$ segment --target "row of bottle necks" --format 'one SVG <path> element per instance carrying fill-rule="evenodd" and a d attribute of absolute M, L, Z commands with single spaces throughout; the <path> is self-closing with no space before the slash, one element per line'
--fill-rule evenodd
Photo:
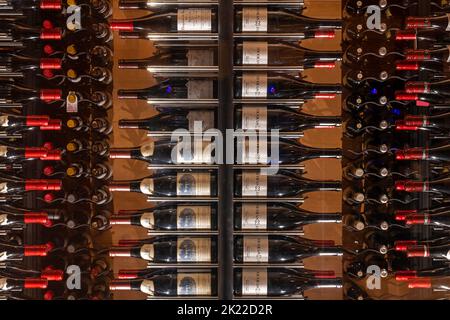
<path fill-rule="evenodd" d="M 444 293 L 448 276 L 449 230 L 446 183 L 447 149 L 448 131 L 446 101 L 446 77 L 448 50 L 446 43 L 447 31 L 440 25 L 448 21 L 448 15 L 435 3 L 430 4 L 432 12 L 438 12 L 435 17 L 406 17 L 405 7 L 409 10 L 415 5 L 405 3 L 404 8 L 392 7 L 393 2 L 386 3 L 381 6 L 381 32 L 365 30 L 366 25 L 360 23 L 355 29 L 348 26 L 344 32 L 344 112 L 343 119 L 344 135 L 343 148 L 352 150 L 343 154 L 344 167 L 343 172 L 343 213 L 344 229 L 343 244 L 345 248 L 358 254 L 346 254 L 344 258 L 344 273 L 351 279 L 352 289 L 346 292 L 348 298 L 370 299 L 373 295 L 361 281 L 372 274 L 371 267 L 379 266 L 381 278 L 387 282 L 393 279 L 411 289 L 420 288 Z M 367 2 L 357 2 L 347 1 L 345 25 L 363 17 L 363 11 Z M 436 46 L 429 50 L 431 42 Z"/>

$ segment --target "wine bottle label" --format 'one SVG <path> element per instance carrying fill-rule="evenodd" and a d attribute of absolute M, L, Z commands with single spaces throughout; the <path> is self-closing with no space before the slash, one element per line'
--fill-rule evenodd
<path fill-rule="evenodd" d="M 150 143 L 145 144 L 140 147 L 140 152 L 142 156 L 146 157 L 153 156 L 154 152 L 154 142 L 150 142 Z"/>
<path fill-rule="evenodd" d="M 242 129 L 247 130 L 257 130 L 266 131 L 268 127 L 267 122 L 267 107 L 245 107 L 245 105 L 242 109 Z"/>
<path fill-rule="evenodd" d="M 202 262 L 204 263 L 211 262 L 211 238 L 178 238 L 177 245 L 177 262 Z"/>
<path fill-rule="evenodd" d="M 211 182 L 210 173 L 177 173 L 177 196 L 210 196 L 211 192 L 210 191 L 210 186 Z"/>
<path fill-rule="evenodd" d="M 6 182 L 2 182 L 1 184 L 0 182 L 0 194 L 3 194 L 8 193 L 8 186 Z"/>
<path fill-rule="evenodd" d="M 178 9 L 177 20 L 177 30 L 180 31 L 190 32 L 191 31 L 212 31 L 211 24 L 212 26 L 212 16 L 211 9 Z"/>
<path fill-rule="evenodd" d="M 143 244 L 140 250 L 140 255 L 142 259 L 149 261 L 153 261 L 154 259 L 154 248 L 153 244 Z"/>
<path fill-rule="evenodd" d="M 211 274 L 205 273 L 177 273 L 177 295 L 182 296 L 211 296 Z"/>
<path fill-rule="evenodd" d="M 0 277 L 0 292 L 3 291 L 5 291 L 9 289 L 8 286 L 7 282 L 7 278 L 5 277 Z M 1 259 L 1 255 L 0 253 L 0 257 Z"/>
<path fill-rule="evenodd" d="M 244 236 L 244 241 L 243 256 L 244 262 L 252 262 L 261 263 L 268 262 L 269 254 L 269 242 L 267 236 Z"/>
<path fill-rule="evenodd" d="M 263 203 L 242 203 L 242 210 L 241 229 L 249 229 L 253 230 L 256 229 L 267 230 L 267 204 Z"/>
<path fill-rule="evenodd" d="M 212 163 L 212 150 L 214 145 L 212 142 L 202 141 L 195 142 L 195 140 L 190 144 L 186 144 L 181 141 L 175 147 L 177 157 L 176 161 L 177 163 L 192 164 Z"/>
<path fill-rule="evenodd" d="M 141 193 L 148 195 L 152 195 L 154 191 L 154 183 L 153 179 L 150 178 L 146 178 L 142 180 L 140 184 L 140 189 Z"/>
<path fill-rule="evenodd" d="M 189 49 L 187 54 L 188 62 L 188 66 L 213 66 L 214 64 L 214 52 L 213 50 L 205 49 Z"/>
<path fill-rule="evenodd" d="M 446 14 L 448 22 L 446 29 L 446 31 L 450 31 L 450 14 L 448 13 Z"/>
<path fill-rule="evenodd" d="M 71 113 L 78 113 L 78 98 L 76 94 L 77 93 L 70 91 L 72 92 L 69 92 L 66 98 L 66 112 Z"/>
<path fill-rule="evenodd" d="M 208 206 L 177 206 L 177 229 L 211 229 L 211 208 Z"/>
<path fill-rule="evenodd" d="M 213 81 L 209 80 L 189 80 L 187 83 L 188 94 L 188 98 L 191 99 L 209 99 L 213 97 Z"/>
<path fill-rule="evenodd" d="M 141 215 L 140 219 L 140 223 L 142 227 L 149 229 L 154 229 L 154 217 L 153 212 L 145 212 Z"/>
<path fill-rule="evenodd" d="M 243 269 L 242 274 L 242 292 L 243 296 L 266 296 L 268 292 L 267 269 Z"/>
<path fill-rule="evenodd" d="M 153 296 L 154 294 L 154 284 L 152 280 L 143 280 L 140 286 L 140 291 L 147 294 L 148 295 Z"/>
<path fill-rule="evenodd" d="M 0 226 L 2 226 L 7 225 L 8 221 L 7 216 L 7 214 L 0 214 Z"/>
<path fill-rule="evenodd" d="M 447 59 L 447 63 L 449 63 L 450 61 L 450 54 L 449 54 Z M 450 53 L 450 45 L 447 45 L 447 49 Z"/>
<path fill-rule="evenodd" d="M 267 74 L 263 72 L 256 72 L 250 73 L 246 72 L 248 73 L 243 73 L 242 80 L 242 97 L 263 98 L 267 97 Z"/>
<path fill-rule="evenodd" d="M 244 65 L 268 65 L 268 42 L 250 41 L 243 41 L 243 58 L 242 60 Z"/>
<path fill-rule="evenodd" d="M 0 157 L 7 157 L 7 154 L 8 150 L 6 146 L 0 146 Z"/>
<path fill-rule="evenodd" d="M 242 29 L 244 32 L 247 31 L 254 32 L 252 31 L 267 32 L 268 22 L 268 16 L 267 7 L 244 7 L 242 14 Z"/>
<path fill-rule="evenodd" d="M 4 252 L 0 252 L 0 262 L 2 261 L 6 261 L 8 259 L 8 255 L 6 251 L 2 251 Z"/>
<path fill-rule="evenodd" d="M 195 122 L 201 122 L 202 127 L 202 131 L 203 131 L 214 128 L 215 124 L 214 117 L 214 111 L 190 111 L 187 116 L 189 123 L 189 131 L 194 131 L 195 126 Z"/>
<path fill-rule="evenodd" d="M 242 196 L 267 196 L 267 175 L 262 175 L 257 171 L 244 171 L 242 174 Z"/>
<path fill-rule="evenodd" d="M 445 256 L 446 259 L 450 261 L 450 250 L 448 251 L 447 252 Z"/>
<path fill-rule="evenodd" d="M 9 124 L 9 117 L 7 116 L 0 116 L 0 127 L 7 127 Z"/>
<path fill-rule="evenodd" d="M 260 138 L 256 137 L 252 137 L 246 138 L 244 142 L 238 142 L 241 147 L 241 152 L 238 156 L 241 163 L 246 164 L 268 164 L 267 140 L 264 138 Z"/>

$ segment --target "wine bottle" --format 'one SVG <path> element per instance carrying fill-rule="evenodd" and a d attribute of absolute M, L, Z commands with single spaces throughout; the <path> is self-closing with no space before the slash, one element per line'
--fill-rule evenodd
<path fill-rule="evenodd" d="M 5 56 L 0 55 L 0 77 L 23 77 L 25 72 L 35 72 L 38 70 L 49 69 L 49 70 L 61 68 L 62 60 L 58 58 L 37 58 L 14 53 L 12 53 Z"/>
<path fill-rule="evenodd" d="M 61 190 L 62 184 L 61 180 L 54 180 L 32 179 L 26 179 L 22 181 L 12 181 L 8 180 L 0 179 L 0 194 L 17 194 L 22 193 L 28 191 L 36 191 L 57 190 Z"/>
<path fill-rule="evenodd" d="M 302 238 L 277 235 L 263 236 L 235 236 L 234 243 L 234 260 L 238 263 L 295 263 L 310 257 L 317 256 L 342 256 L 342 249 L 334 245 L 334 241 L 329 241 L 311 240 Z"/>
<path fill-rule="evenodd" d="M 40 278 L 34 278 L 16 279 L 12 278 L 0 277 L 0 292 L 3 293 L 13 291 L 17 292 L 18 291 L 22 291 L 26 289 L 46 289 L 49 280 Z"/>
<path fill-rule="evenodd" d="M 217 262 L 217 243 L 214 238 L 200 237 L 167 236 L 165 237 L 157 237 L 151 240 L 151 243 L 146 243 L 133 247 L 123 247 L 113 248 L 109 250 L 109 257 L 133 257 L 143 259 L 155 263 L 212 263 Z"/>
<path fill-rule="evenodd" d="M 277 76 L 269 75 L 264 72 L 245 72 L 240 76 L 236 76 L 234 88 L 234 94 L 235 98 L 257 98 L 280 99 L 302 98 L 306 99 L 323 98 L 329 99 L 342 92 L 342 88 L 340 84 L 335 84 L 313 83 L 297 79 L 297 78 L 286 76 Z"/>
<path fill-rule="evenodd" d="M 141 99 L 145 100 L 153 98 L 172 98 L 185 99 L 189 98 L 189 93 L 190 87 L 192 90 L 194 85 L 197 85 L 195 80 L 176 79 L 172 79 L 168 80 L 164 80 L 157 84 L 153 86 L 147 88 L 141 89 L 118 89 L 118 99 Z M 217 81 L 206 81 L 213 86 L 211 88 L 205 88 L 209 91 L 211 90 L 214 99 L 216 96 L 217 90 Z"/>
<path fill-rule="evenodd" d="M 340 223 L 343 216 L 339 213 L 317 213 L 302 209 L 293 204 L 285 203 L 244 203 L 235 205 L 234 216 L 234 226 L 235 230 L 293 230 L 306 225 L 318 223 Z"/>
<path fill-rule="evenodd" d="M 167 197 L 186 196 L 206 196 L 217 197 L 217 184 L 215 175 L 209 172 L 180 172 L 172 174 L 155 175 L 141 179 L 129 181 L 114 181 L 109 184 L 109 191 L 117 191 L 136 192 L 152 196 L 163 196 Z"/>
<path fill-rule="evenodd" d="M 22 129 L 26 127 L 34 127 L 47 126 L 49 123 L 50 117 L 46 115 L 36 115 L 20 116 L 0 115 L 0 127 L 8 129 Z"/>
<path fill-rule="evenodd" d="M 12 228 L 23 227 L 29 224 L 40 224 L 45 226 L 51 224 L 51 216 L 46 212 L 25 212 L 17 214 L 10 212 L 6 212 L 2 211 L 0 214 L 0 229 L 14 227 Z"/>
<path fill-rule="evenodd" d="M 111 282 L 109 287 L 111 291 L 122 290 L 127 290 L 140 291 L 150 296 L 164 296 L 168 297 L 179 296 L 217 296 L 217 277 L 216 272 L 208 271 L 209 272 L 176 271 L 174 272 L 157 275 L 149 279 L 126 281 L 116 280 Z"/>
<path fill-rule="evenodd" d="M 236 296 L 284 296 L 303 295 L 305 291 L 318 288 L 332 288 L 337 289 L 342 288 L 342 279 L 334 277 L 331 272 L 321 271 L 312 271 L 310 272 L 303 270 L 290 269 L 266 268 L 253 269 L 249 268 L 234 269 L 234 292 Z"/>
<path fill-rule="evenodd" d="M 235 188 L 234 195 L 237 197 L 247 197 L 251 196 L 262 197 L 296 197 L 301 196 L 306 193 L 317 191 L 341 191 L 341 183 L 338 181 L 315 181 L 304 178 L 287 171 L 281 171 L 273 175 L 263 175 L 258 171 L 246 170 L 242 172 L 235 174 Z"/>
<path fill-rule="evenodd" d="M 215 207 L 211 205 L 195 204 L 175 204 L 161 205 L 151 208 L 139 210 L 120 210 L 119 214 L 110 218 L 110 225 L 131 225 L 140 226 L 152 230 L 217 230 L 217 211 Z"/>
<path fill-rule="evenodd" d="M 17 147 L 12 147 L 0 145 L 0 159 L 3 163 L 3 161 L 10 161 L 8 162 L 17 161 L 22 161 L 28 159 L 53 160 L 59 160 L 60 156 L 59 155 L 59 150 L 50 150 L 44 147 L 25 147 L 21 148 Z"/>

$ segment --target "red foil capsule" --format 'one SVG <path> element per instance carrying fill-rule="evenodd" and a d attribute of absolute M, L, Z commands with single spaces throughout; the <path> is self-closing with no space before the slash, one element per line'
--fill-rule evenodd
<path fill-rule="evenodd" d="M 117 277 L 117 279 L 124 280 L 135 279 L 139 278 L 139 271 L 141 270 L 119 270 Z"/>
<path fill-rule="evenodd" d="M 406 251 L 408 257 L 429 257 L 429 255 L 430 255 L 428 246 L 424 245 L 414 245 L 412 246 L 408 246 Z"/>
<path fill-rule="evenodd" d="M 54 180 L 34 179 L 30 179 L 25 181 L 25 190 L 28 191 L 49 191 L 47 190 L 57 191 L 61 190 L 62 183 L 61 180 Z"/>
<path fill-rule="evenodd" d="M 427 82 L 416 82 L 410 81 L 405 84 L 405 91 L 408 93 L 430 93 L 430 84 Z"/>
<path fill-rule="evenodd" d="M 40 126 L 47 125 L 49 122 L 49 116 L 41 115 L 37 116 L 27 116 L 26 119 L 26 126 L 32 127 L 36 126 Z"/>
<path fill-rule="evenodd" d="M 62 32 L 60 28 L 56 28 L 52 29 L 44 29 L 42 30 L 40 35 L 40 39 L 45 40 L 61 40 L 62 38 Z"/>
<path fill-rule="evenodd" d="M 413 181 L 399 181 L 395 182 L 396 190 L 400 191 L 411 192 L 424 192 L 429 190 L 429 186 L 427 182 Z"/>
<path fill-rule="evenodd" d="M 335 62 L 325 62 L 319 61 L 314 64 L 314 68 L 318 68 L 331 69 L 335 68 L 336 65 Z"/>
<path fill-rule="evenodd" d="M 28 257 L 31 256 L 46 256 L 47 254 L 47 246 L 45 245 L 25 245 L 24 248 L 24 256 Z"/>
<path fill-rule="evenodd" d="M 394 246 L 395 250 L 400 251 L 407 251 L 408 247 L 413 246 L 417 244 L 417 241 L 415 240 L 399 240 L 401 241 L 396 241 L 394 242 Z"/>
<path fill-rule="evenodd" d="M 323 93 L 319 94 L 315 94 L 314 97 L 316 99 L 333 99 L 337 96 L 334 94 L 326 94 Z"/>
<path fill-rule="evenodd" d="M 411 50 L 407 51 L 405 56 L 405 60 L 410 61 L 423 61 L 430 60 L 431 58 L 431 56 L 428 50 Z"/>
<path fill-rule="evenodd" d="M 407 270 L 403 271 L 397 271 L 395 274 L 395 279 L 398 281 L 408 281 L 408 280 L 417 278 L 417 272 L 413 270 Z"/>
<path fill-rule="evenodd" d="M 112 21 L 110 24 L 110 29 L 116 31 L 134 31 L 134 27 L 133 22 L 116 21 Z"/>
<path fill-rule="evenodd" d="M 430 222 L 429 215 L 427 214 L 412 214 L 406 218 L 406 224 L 409 225 L 425 225 L 429 223 Z"/>
<path fill-rule="evenodd" d="M 426 160 L 428 157 L 428 153 L 427 149 L 413 148 L 410 149 L 400 150 L 396 152 L 396 160 Z"/>
<path fill-rule="evenodd" d="M 54 70 L 61 69 L 62 65 L 62 60 L 57 58 L 42 58 L 40 61 L 40 69 L 49 69 Z"/>
<path fill-rule="evenodd" d="M 48 152 L 48 150 L 44 148 L 34 147 L 26 147 L 25 150 L 25 155 L 24 155 L 26 159 L 32 159 L 46 157 Z"/>
<path fill-rule="evenodd" d="M 406 23 L 405 28 L 408 29 L 414 29 L 427 28 L 431 26 L 431 23 L 429 19 L 425 18 L 412 17 L 408 17 L 406 20 Z"/>
<path fill-rule="evenodd" d="M 429 123 L 427 116 L 417 116 L 409 115 L 405 117 L 404 122 L 407 125 L 415 126 L 426 127 L 430 124 Z"/>
<path fill-rule="evenodd" d="M 41 0 L 40 5 L 40 9 L 43 10 L 61 10 L 62 8 L 62 4 L 60 0 Z"/>
<path fill-rule="evenodd" d="M 24 214 L 24 223 L 27 224 L 46 224 L 48 221 L 49 220 L 48 215 L 46 212 L 29 212 Z"/>
<path fill-rule="evenodd" d="M 412 214 L 417 213 L 417 210 L 413 209 L 411 210 L 396 210 L 394 213 L 396 222 L 397 221 L 405 221 L 407 217 L 407 216 Z"/>
<path fill-rule="evenodd" d="M 412 101 L 419 100 L 419 96 L 417 94 L 404 92 L 396 92 L 395 95 L 395 100 L 404 101 Z"/>
<path fill-rule="evenodd" d="M 316 31 L 314 34 L 314 38 L 327 38 L 331 39 L 335 38 L 335 32 L 334 30 L 330 30 L 328 31 Z"/>
<path fill-rule="evenodd" d="M 125 281 L 111 281 L 109 285 L 109 289 L 112 291 L 122 290 L 126 290 L 127 291 L 132 289 L 132 287 L 131 282 Z"/>
<path fill-rule="evenodd" d="M 47 125 L 41 126 L 40 125 L 40 130 L 48 131 L 53 130 L 53 131 L 57 131 L 61 130 L 62 126 L 62 121 L 59 119 L 51 119 Z"/>
<path fill-rule="evenodd" d="M 40 99 L 44 101 L 51 101 L 60 100 L 62 96 L 62 90 L 56 89 L 41 89 L 40 94 Z"/>
<path fill-rule="evenodd" d="M 61 270 L 46 270 L 41 272 L 41 278 L 45 279 L 49 281 L 62 281 L 64 277 L 64 272 Z"/>
<path fill-rule="evenodd" d="M 416 106 L 421 107 L 429 107 L 430 105 L 430 103 L 425 101 L 417 100 L 416 102 Z"/>
<path fill-rule="evenodd" d="M 416 31 L 412 30 L 401 30 L 396 32 L 396 40 L 399 41 L 405 41 L 416 40 L 417 38 L 417 36 Z"/>
<path fill-rule="evenodd" d="M 48 285 L 48 283 L 47 279 L 33 278 L 26 278 L 24 281 L 24 288 L 27 289 L 46 289 Z"/>
<path fill-rule="evenodd" d="M 42 160 L 49 161 L 57 161 L 61 160 L 62 156 L 61 155 L 61 150 L 50 150 L 52 151 L 48 151 L 47 155 L 44 157 L 39 158 Z"/>
<path fill-rule="evenodd" d="M 396 63 L 396 70 L 410 70 L 415 71 L 419 70 L 420 66 L 419 63 L 411 61 L 401 61 Z"/>
<path fill-rule="evenodd" d="M 423 288 L 428 289 L 432 287 L 432 283 L 430 278 L 420 278 L 416 279 L 413 279 L 409 280 L 408 284 L 408 288 L 412 289 L 417 288 Z"/>

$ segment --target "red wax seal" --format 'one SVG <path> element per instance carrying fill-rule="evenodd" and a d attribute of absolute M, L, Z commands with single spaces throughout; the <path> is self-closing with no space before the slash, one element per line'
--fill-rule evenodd
<path fill-rule="evenodd" d="M 50 55 L 54 53 L 55 52 L 54 48 L 50 45 L 48 45 L 48 44 L 43 47 L 43 52 L 48 55 Z"/>
<path fill-rule="evenodd" d="M 46 203 L 50 203 L 55 200 L 55 196 L 51 193 L 46 193 L 43 197 L 43 198 Z"/>
<path fill-rule="evenodd" d="M 54 24 L 49 20 L 44 20 L 42 24 L 42 27 L 47 30 L 54 29 Z"/>

